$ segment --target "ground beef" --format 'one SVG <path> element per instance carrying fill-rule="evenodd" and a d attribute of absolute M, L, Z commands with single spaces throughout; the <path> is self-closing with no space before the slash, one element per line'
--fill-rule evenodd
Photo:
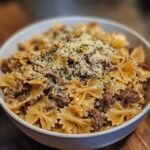
<path fill-rule="evenodd" d="M 108 111 L 112 106 L 114 104 L 115 100 L 111 94 L 104 94 L 103 97 L 102 103 L 102 107 L 104 112 Z"/>
<path fill-rule="evenodd" d="M 3 60 L 1 65 L 1 69 L 3 73 L 11 72 L 11 70 L 8 65 L 10 61 L 9 62 L 9 58 L 8 60 Z"/>
<path fill-rule="evenodd" d="M 45 75 L 47 77 L 51 79 L 54 84 L 56 84 L 56 83 L 60 85 L 61 85 L 65 84 L 64 80 L 63 80 L 56 74 L 54 73 L 56 72 L 54 72 L 50 70 L 46 72 Z"/>
<path fill-rule="evenodd" d="M 17 98 L 21 101 L 27 100 L 26 99 L 26 97 L 28 93 L 26 92 L 22 94 L 20 94 Z M 16 95 L 15 96 L 16 98 Z"/>
<path fill-rule="evenodd" d="M 100 109 L 102 106 L 102 101 L 98 99 L 96 99 L 94 105 L 95 108 Z"/>
<path fill-rule="evenodd" d="M 41 100 L 42 96 L 43 95 L 40 96 L 35 99 L 30 100 L 27 104 L 29 106 L 31 106 L 35 104 L 40 100 Z"/>
<path fill-rule="evenodd" d="M 18 82 L 16 87 L 12 87 L 11 89 L 11 87 L 6 89 L 4 92 L 6 97 L 9 99 L 14 98 L 12 99 L 16 98 L 20 100 L 21 101 L 22 101 L 26 100 L 27 94 L 28 96 L 30 89 L 31 91 L 31 86 L 27 84 L 23 84 L 19 82 Z"/>
<path fill-rule="evenodd" d="M 105 60 L 101 60 L 100 62 L 103 67 L 104 70 L 109 71 L 110 69 L 110 63 L 109 62 Z"/>
<path fill-rule="evenodd" d="M 48 112 L 52 109 L 56 108 L 57 107 L 55 102 L 52 100 L 50 100 L 50 104 L 49 102 L 45 107 L 44 105 L 44 111 Z"/>
<path fill-rule="evenodd" d="M 150 78 L 146 81 L 145 81 L 142 83 L 143 85 L 144 90 L 147 91 L 148 87 L 150 83 Z"/>
<path fill-rule="evenodd" d="M 90 66 L 91 70 L 93 66 L 97 64 L 101 64 L 104 70 L 109 71 L 111 67 L 110 68 L 110 63 L 108 61 L 104 60 L 91 60 L 90 58 L 92 55 L 92 53 L 88 54 L 86 54 L 85 57 L 86 63 L 90 65 L 91 67 Z"/>
<path fill-rule="evenodd" d="M 92 62 L 90 60 L 91 54 L 86 54 L 85 56 L 85 60 L 87 64 L 92 64 Z"/>
<path fill-rule="evenodd" d="M 120 92 L 120 95 L 117 95 L 117 99 L 118 98 L 122 101 L 124 106 L 126 107 L 133 103 L 137 102 L 139 98 L 138 92 L 130 88 L 127 88 L 127 89 Z"/>
<path fill-rule="evenodd" d="M 44 94 L 47 96 L 49 97 L 47 98 L 54 100 L 56 106 L 63 108 L 63 107 L 68 105 L 69 104 L 71 100 L 70 99 L 64 91 L 60 89 L 59 91 L 55 86 L 50 86 L 50 87 L 44 90 Z"/>
<path fill-rule="evenodd" d="M 20 108 L 21 113 L 24 115 L 26 115 L 26 113 L 28 105 L 26 104 Z"/>
<path fill-rule="evenodd" d="M 68 105 L 70 102 L 70 100 L 68 96 L 63 93 L 58 93 L 54 98 L 57 106 L 61 108 L 63 108 L 63 107 Z"/>
<path fill-rule="evenodd" d="M 72 68 L 75 62 L 74 60 L 70 58 L 69 60 L 68 58 L 68 66 Z"/>
<path fill-rule="evenodd" d="M 95 132 L 96 131 L 100 130 L 100 129 L 103 125 L 103 119 L 99 110 L 97 109 L 92 109 L 89 113 L 89 117 L 91 118 L 92 122 L 92 126 Z"/>
<path fill-rule="evenodd" d="M 54 88 L 54 84 L 53 83 L 49 83 L 46 89 L 43 90 L 45 91 L 43 91 L 45 96 L 49 95 L 50 91 Z"/>
<path fill-rule="evenodd" d="M 55 73 L 50 70 L 46 72 L 45 75 L 45 76 L 49 78 L 55 83 L 57 83 L 59 79 Z"/>
<path fill-rule="evenodd" d="M 16 99 L 17 97 L 20 101 L 24 101 L 26 98 L 26 97 L 29 93 L 31 89 L 31 85 L 27 84 L 28 83 L 23 84 L 20 82 L 18 82 L 16 88 L 14 90 L 14 94 Z"/>

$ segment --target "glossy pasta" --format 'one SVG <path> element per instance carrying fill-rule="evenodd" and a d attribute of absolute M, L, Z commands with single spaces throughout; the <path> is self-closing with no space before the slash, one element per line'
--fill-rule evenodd
<path fill-rule="evenodd" d="M 1 59 L 0 66 L 3 73 L 0 77 L 0 86 L 4 94 L 6 104 L 10 109 L 25 121 L 38 127 L 51 131 L 73 134 L 97 132 L 117 126 L 132 118 L 141 111 L 148 102 L 145 97 L 145 92 L 148 85 L 148 80 L 150 77 L 150 72 L 145 63 L 145 54 L 141 45 L 132 49 L 124 34 L 118 33 L 109 33 L 104 31 L 101 26 L 95 23 L 91 23 L 89 24 L 80 24 L 73 26 L 69 26 L 61 24 L 57 24 L 46 32 L 40 35 L 33 36 L 30 40 L 18 45 L 19 50 L 10 57 L 2 60 Z"/>

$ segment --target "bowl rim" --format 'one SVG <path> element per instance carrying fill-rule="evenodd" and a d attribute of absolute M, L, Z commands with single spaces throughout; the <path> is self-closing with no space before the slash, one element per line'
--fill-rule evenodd
<path fill-rule="evenodd" d="M 6 105 L 2 97 L 0 95 L 0 104 L 7 114 L 16 121 L 27 128 L 28 128 L 39 133 L 44 134 L 51 136 L 59 137 L 64 138 L 87 138 L 109 134 L 115 132 L 128 126 L 135 122 L 150 111 L 150 102 L 145 106 L 141 112 L 131 119 L 120 125 L 106 130 L 104 131 L 102 131 L 91 133 L 74 134 L 60 133 L 52 131 L 48 131 L 44 129 L 37 127 L 28 123 L 22 119 L 17 115 L 10 110 Z M 149 43 L 146 39 L 136 32 L 126 26 L 111 20 L 101 18 L 97 17 L 85 16 L 69 16 L 65 17 L 57 17 L 49 19 L 44 19 L 40 21 L 38 21 L 25 27 L 18 31 L 14 34 L 1 46 L 0 55 L 2 54 L 5 48 L 8 44 L 12 43 L 15 38 L 24 33 L 32 28 L 36 27 L 38 25 L 49 23 L 50 25 L 55 23 L 58 22 L 69 20 L 78 20 L 76 21 L 83 19 L 83 23 L 84 21 L 97 22 L 103 22 L 120 28 L 130 33 L 139 39 L 149 48 L 150 48 L 150 44 Z"/>

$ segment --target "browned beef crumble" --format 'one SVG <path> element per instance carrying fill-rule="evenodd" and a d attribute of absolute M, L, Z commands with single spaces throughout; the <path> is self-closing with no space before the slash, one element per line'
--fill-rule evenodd
<path fill-rule="evenodd" d="M 54 101 L 53 100 L 49 100 L 52 101 L 45 106 L 44 107 L 43 109 L 47 112 L 48 112 L 52 109 L 56 108 L 57 107 Z"/>
<path fill-rule="evenodd" d="M 116 98 L 121 100 L 124 106 L 126 107 L 133 103 L 137 102 L 139 99 L 139 97 L 138 92 L 130 88 L 125 89 L 127 90 L 122 90 L 120 93 L 120 95 L 116 95 Z"/>
<path fill-rule="evenodd" d="M 105 94 L 103 95 L 102 106 L 104 112 L 105 112 L 109 110 L 111 108 L 115 101 L 115 98 L 111 95 L 113 94 Z"/>
<path fill-rule="evenodd" d="M 12 87 L 7 88 L 5 92 L 4 90 L 5 97 L 9 98 L 7 99 L 15 98 L 20 99 L 18 100 L 22 101 L 26 100 L 26 98 L 29 93 L 31 89 L 31 86 L 28 84 L 23 84 L 19 82 L 18 82 L 16 87 L 14 88 L 10 88 Z"/>
<path fill-rule="evenodd" d="M 97 109 L 92 109 L 89 113 L 89 117 L 90 117 L 92 122 L 92 126 L 94 130 L 95 131 L 101 130 L 100 129 L 103 125 L 103 121 L 104 121 L 101 115 L 101 112 Z"/>
<path fill-rule="evenodd" d="M 91 64 L 90 58 L 92 54 L 86 54 L 85 56 L 85 60 L 87 64 Z"/>
<path fill-rule="evenodd" d="M 28 95 L 30 91 L 32 86 L 28 84 L 27 83 L 23 84 L 19 82 L 18 82 L 15 90 L 14 91 L 15 98 L 17 98 L 21 101 L 22 101 L 26 100 L 26 96 Z"/>
<path fill-rule="evenodd" d="M 21 113 L 24 115 L 26 115 L 27 108 L 28 106 L 26 104 L 20 108 Z"/>
<path fill-rule="evenodd" d="M 27 103 L 28 106 L 31 106 L 35 104 L 39 101 L 41 100 L 42 96 L 43 95 L 36 97 L 38 98 L 33 99 L 28 102 Z"/>
<path fill-rule="evenodd" d="M 86 63 L 90 65 L 90 69 L 92 69 L 93 66 L 97 64 L 101 64 L 103 68 L 105 71 L 109 71 L 111 67 L 109 62 L 105 60 L 101 60 L 97 61 L 93 60 L 91 62 L 90 58 L 92 55 L 92 53 L 88 54 L 86 54 L 85 57 Z"/>
<path fill-rule="evenodd" d="M 53 97 L 55 100 L 57 106 L 61 108 L 63 108 L 63 107 L 68 105 L 69 104 L 71 100 L 69 98 L 66 94 L 62 92 L 63 93 L 59 93 L 54 97 Z"/>
<path fill-rule="evenodd" d="M 50 70 L 46 72 L 45 75 L 45 76 L 49 78 L 56 84 L 56 83 L 60 84 L 64 84 L 64 81 L 56 74 L 54 74 L 56 73 Z"/>
<path fill-rule="evenodd" d="M 2 61 L 1 68 L 2 72 L 4 73 L 8 73 L 12 72 L 12 68 L 16 70 L 17 70 L 23 65 L 18 61 L 20 60 L 14 59 L 13 60 L 10 58 L 7 59 Z"/>
<path fill-rule="evenodd" d="M 88 54 L 85 54 L 85 60 L 87 64 L 91 65 L 91 67 L 94 65 L 98 64 L 99 62 L 100 64 L 100 61 L 94 60 L 89 59 L 91 58 L 91 56 L 95 53 L 93 52 L 92 52 Z"/>
<path fill-rule="evenodd" d="M 143 82 L 143 87 L 145 91 L 146 92 L 149 86 L 150 81 L 150 77 L 148 80 Z"/>
<path fill-rule="evenodd" d="M 105 60 L 101 60 L 103 61 L 98 62 L 102 64 L 104 70 L 109 71 L 111 67 L 109 62 Z"/>
<path fill-rule="evenodd" d="M 54 83 L 49 84 L 48 87 L 49 88 L 47 88 L 43 91 L 45 95 L 49 97 L 49 99 L 55 99 L 55 105 L 62 108 L 63 107 L 68 105 L 70 101 L 69 97 L 66 95 L 66 94 L 61 88 L 57 89 L 55 86 L 56 83 L 60 85 L 66 84 L 64 82 L 64 81 L 50 70 L 46 73 L 46 77 L 50 78 L 53 82 Z M 55 92 L 52 91 L 54 90 Z"/>
<path fill-rule="evenodd" d="M 100 109 L 102 107 L 102 103 L 101 100 L 97 99 L 96 98 L 94 105 L 95 108 Z"/>
<path fill-rule="evenodd" d="M 61 108 L 68 105 L 69 104 L 71 100 L 68 96 L 61 88 L 57 89 L 55 86 L 55 84 L 51 84 L 43 91 L 46 97 L 47 95 L 49 99 L 54 99 L 55 101 L 56 106 L 61 107 Z"/>
<path fill-rule="evenodd" d="M 101 99 L 96 99 L 95 104 L 94 102 L 94 107 L 100 110 L 100 111 L 104 111 L 105 112 L 109 110 L 111 108 L 115 101 L 115 98 L 110 94 L 104 94 L 103 97 L 103 99 L 99 100 Z"/>
<path fill-rule="evenodd" d="M 68 66 L 73 67 L 73 66 L 75 62 L 74 60 L 70 58 L 69 60 L 68 58 Z"/>
<path fill-rule="evenodd" d="M 10 59 L 5 59 L 7 60 L 3 60 L 1 65 L 1 69 L 3 73 L 11 72 L 11 70 L 8 65 L 10 61 L 8 60 Z"/>
<path fill-rule="evenodd" d="M 21 101 L 27 100 L 26 99 L 26 97 L 28 94 L 29 93 L 25 92 L 21 94 L 17 97 L 15 94 L 15 98 L 16 97 Z"/>
<path fill-rule="evenodd" d="M 49 92 L 54 88 L 54 84 L 50 83 L 49 84 L 48 86 L 45 90 L 44 88 L 44 92 L 43 90 L 45 96 L 49 95 Z"/>

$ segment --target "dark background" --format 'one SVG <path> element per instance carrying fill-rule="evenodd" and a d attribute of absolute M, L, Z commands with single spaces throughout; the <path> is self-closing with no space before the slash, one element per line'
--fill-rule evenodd
<path fill-rule="evenodd" d="M 150 0 L 0 0 L 0 45 L 6 41 L 11 35 L 21 28 L 31 23 L 42 19 L 60 16 L 78 15 L 95 16 L 113 20 L 124 24 L 135 30 L 145 37 L 150 41 Z M 4 112 L 0 106 L 0 150 L 47 150 L 51 149 L 36 142 L 35 142 L 29 138 L 20 131 L 13 125 Z M 101 149 L 104 150 L 150 150 L 150 114 L 140 125 L 135 132 L 130 135 L 121 141 L 108 147 Z"/>

